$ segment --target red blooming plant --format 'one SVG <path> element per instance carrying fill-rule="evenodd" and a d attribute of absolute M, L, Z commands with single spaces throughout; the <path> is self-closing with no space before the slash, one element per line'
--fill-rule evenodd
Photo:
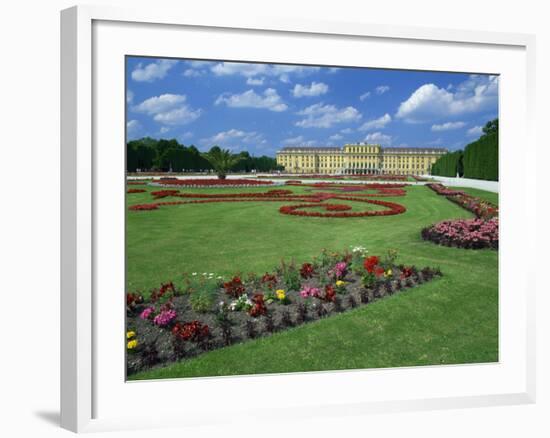
<path fill-rule="evenodd" d="M 324 295 L 320 295 L 317 297 L 323 301 L 330 302 L 335 302 L 336 298 L 336 293 L 335 288 L 331 285 L 325 285 Z"/>
<path fill-rule="evenodd" d="M 198 342 L 196 343 L 204 342 L 210 336 L 210 331 L 208 325 L 202 323 L 199 321 L 195 320 L 187 323 L 181 323 L 177 322 L 172 329 L 172 333 L 177 339 L 185 341 Z"/>
<path fill-rule="evenodd" d="M 301 277 L 305 279 L 312 278 L 315 272 L 314 273 L 314 268 L 312 264 L 310 263 L 305 263 L 301 266 L 300 271 L 300 273 Z"/>
<path fill-rule="evenodd" d="M 404 279 L 408 278 L 412 276 L 414 272 L 412 267 L 403 267 L 401 271 L 400 278 L 400 279 Z"/>
<path fill-rule="evenodd" d="M 144 189 L 128 189 L 127 192 L 129 194 L 139 193 L 143 193 L 147 191 Z"/>
<path fill-rule="evenodd" d="M 277 277 L 274 275 L 266 272 L 262 277 L 261 280 L 262 284 L 263 284 L 269 288 L 267 289 L 273 290 L 276 285 L 277 281 Z"/>
<path fill-rule="evenodd" d="M 234 276 L 231 280 L 223 284 L 225 291 L 228 295 L 234 298 L 238 298 L 240 296 L 245 293 L 245 288 L 243 282 L 239 276 Z"/>
<path fill-rule="evenodd" d="M 126 299 L 127 303 L 127 310 L 134 310 L 138 305 L 143 303 L 144 301 L 143 296 L 139 294 L 135 293 L 127 293 Z"/>
<path fill-rule="evenodd" d="M 262 316 L 260 315 L 264 315 L 267 313 L 267 309 L 265 305 L 264 296 L 263 294 L 259 293 L 253 295 L 252 302 L 254 303 L 252 307 L 250 308 L 249 312 L 250 316 L 255 317 Z"/>
<path fill-rule="evenodd" d="M 364 267 L 368 273 L 374 273 L 375 267 L 378 265 L 379 261 L 379 257 L 377 256 L 368 256 L 364 261 Z"/>
<path fill-rule="evenodd" d="M 152 290 L 151 298 L 151 302 L 156 303 L 162 304 L 172 299 L 176 294 L 176 290 L 172 281 L 167 283 L 163 283 L 159 289 Z"/>

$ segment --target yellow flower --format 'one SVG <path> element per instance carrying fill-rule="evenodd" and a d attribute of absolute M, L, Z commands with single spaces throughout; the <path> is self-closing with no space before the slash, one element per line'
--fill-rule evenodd
<path fill-rule="evenodd" d="M 388 269 L 385 274 L 386 277 L 391 277 L 392 275 L 392 269 Z"/>
<path fill-rule="evenodd" d="M 128 331 L 126 335 L 128 340 L 129 339 L 130 339 L 136 336 L 136 335 L 135 331 Z"/>
<path fill-rule="evenodd" d="M 135 338 L 127 343 L 127 347 L 129 350 L 137 348 L 138 342 Z"/>
<path fill-rule="evenodd" d="M 339 280 L 337 282 L 336 280 L 336 285 L 337 287 L 341 287 L 345 285 L 346 283 L 345 281 Z"/>
<path fill-rule="evenodd" d="M 277 290 L 276 291 L 276 295 L 277 299 L 282 300 L 284 300 L 286 296 L 285 291 L 281 289 Z"/>

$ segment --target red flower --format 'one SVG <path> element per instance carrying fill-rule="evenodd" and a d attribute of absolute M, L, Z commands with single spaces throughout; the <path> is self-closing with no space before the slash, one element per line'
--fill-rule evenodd
<path fill-rule="evenodd" d="M 252 300 L 254 304 L 250 309 L 249 312 L 250 316 L 255 317 L 262 316 L 260 315 L 264 315 L 267 313 L 267 309 L 265 305 L 264 299 L 264 295 L 260 293 L 258 293 L 253 296 Z"/>
<path fill-rule="evenodd" d="M 379 261 L 379 257 L 377 256 L 370 256 L 365 259 L 364 263 L 364 267 L 367 271 L 369 273 L 373 273 L 376 266 L 378 265 Z"/>
<path fill-rule="evenodd" d="M 376 267 L 374 270 L 375 275 L 378 277 L 379 277 L 383 275 L 385 271 L 384 268 L 380 267 Z"/>
<path fill-rule="evenodd" d="M 326 285 L 325 288 L 325 295 L 321 297 L 320 298 L 325 301 L 330 302 L 334 302 L 336 299 L 336 293 L 334 287 L 331 285 Z"/>
<path fill-rule="evenodd" d="M 172 330 L 172 334 L 177 338 L 186 341 L 200 342 L 208 338 L 209 334 L 209 329 L 208 325 L 202 323 L 199 321 L 195 320 L 188 323 L 176 323 Z"/>
<path fill-rule="evenodd" d="M 242 295 L 245 291 L 245 288 L 239 276 L 234 276 L 229 282 L 225 282 L 223 285 L 226 293 L 230 296 L 237 298 Z"/>
<path fill-rule="evenodd" d="M 307 279 L 312 277 L 314 273 L 314 269 L 312 264 L 308 263 L 304 263 L 301 268 L 300 270 L 300 274 L 302 278 Z"/>

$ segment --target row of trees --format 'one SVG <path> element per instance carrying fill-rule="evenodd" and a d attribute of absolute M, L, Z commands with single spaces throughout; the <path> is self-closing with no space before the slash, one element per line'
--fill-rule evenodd
<path fill-rule="evenodd" d="M 483 128 L 483 135 L 477 140 L 467 145 L 463 151 L 456 151 L 445 155 L 436 161 L 432 167 L 432 174 L 435 175 L 454 177 L 458 175 L 468 178 L 498 181 L 498 118 L 487 123 Z"/>
<path fill-rule="evenodd" d="M 215 170 L 220 169 L 220 159 L 226 172 L 232 171 L 237 172 L 249 172 L 253 170 L 264 172 L 283 169 L 276 162 L 274 158 L 265 156 L 255 157 L 246 152 L 235 154 L 221 149 L 217 146 L 213 146 L 208 153 L 201 153 L 194 145 L 186 146 L 182 145 L 176 140 L 155 139 L 147 137 L 127 142 L 127 172 L 134 172 L 138 169 L 142 171 L 174 171 L 172 172 Z"/>

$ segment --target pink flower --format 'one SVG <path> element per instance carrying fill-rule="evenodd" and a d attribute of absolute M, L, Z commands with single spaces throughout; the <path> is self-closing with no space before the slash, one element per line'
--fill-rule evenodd
<path fill-rule="evenodd" d="M 167 325 L 175 319 L 177 315 L 175 310 L 171 309 L 167 310 L 165 310 L 160 312 L 159 314 L 154 317 L 153 322 L 156 325 L 161 326 L 165 326 Z"/>
<path fill-rule="evenodd" d="M 154 311 L 154 308 L 152 307 L 148 307 L 142 311 L 140 315 L 140 318 L 144 320 L 150 319 L 149 318 Z"/>

